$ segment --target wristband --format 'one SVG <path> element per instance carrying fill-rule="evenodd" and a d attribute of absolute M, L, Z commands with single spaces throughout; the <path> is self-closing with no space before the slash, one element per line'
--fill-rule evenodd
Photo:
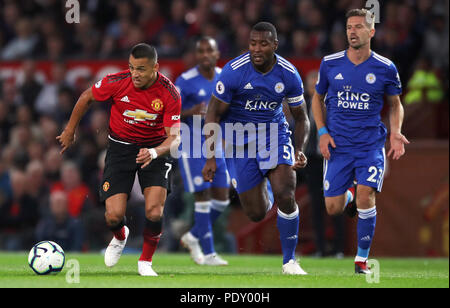
<path fill-rule="evenodd" d="M 153 148 L 148 148 L 149 153 L 152 159 L 152 160 L 157 158 L 158 155 L 157 154 L 156 150 Z"/>
<path fill-rule="evenodd" d="M 320 137 L 325 134 L 329 134 L 328 130 L 327 130 L 326 126 L 324 126 L 318 130 L 318 136 Z"/>

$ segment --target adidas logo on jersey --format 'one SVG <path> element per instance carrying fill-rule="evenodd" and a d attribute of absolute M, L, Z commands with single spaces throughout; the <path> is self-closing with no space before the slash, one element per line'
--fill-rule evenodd
<path fill-rule="evenodd" d="M 372 238 L 368 235 L 366 236 L 361 238 L 360 240 L 363 241 L 370 241 L 371 239 Z"/>
<path fill-rule="evenodd" d="M 334 79 L 337 80 L 343 80 L 344 79 L 341 73 L 337 74 L 339 75 L 336 75 Z"/>
<path fill-rule="evenodd" d="M 249 90 L 254 88 L 252 86 L 251 83 L 247 83 L 244 88 L 244 89 Z"/>
<path fill-rule="evenodd" d="M 123 96 L 125 97 L 122 97 L 120 101 L 129 103 L 130 101 L 128 98 L 128 96 Z"/>
<path fill-rule="evenodd" d="M 206 92 L 203 88 L 199 90 L 198 95 L 199 96 L 206 96 Z"/>

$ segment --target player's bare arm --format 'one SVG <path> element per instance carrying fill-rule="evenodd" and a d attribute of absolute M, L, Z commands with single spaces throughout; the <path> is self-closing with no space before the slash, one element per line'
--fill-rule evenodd
<path fill-rule="evenodd" d="M 228 109 L 229 105 L 212 95 L 209 103 L 205 119 L 205 124 L 206 128 L 209 123 L 213 123 L 218 124 L 222 116 Z M 215 147 L 214 149 L 215 142 L 207 143 L 212 145 L 208 150 L 207 156 L 208 158 L 202 171 L 203 177 L 205 181 L 212 182 L 216 169 L 217 169 L 215 157 Z M 209 131 L 206 131 L 206 142 L 210 142 L 209 138 L 214 138 L 216 139 L 220 136 L 216 136 Z"/>
<path fill-rule="evenodd" d="M 291 113 L 295 120 L 295 130 L 294 134 L 295 142 L 295 161 L 292 167 L 295 171 L 296 170 L 306 167 L 307 163 L 307 159 L 304 153 L 307 142 L 309 136 L 310 128 L 310 124 L 306 108 L 306 104 L 305 103 L 294 107 L 290 107 Z"/>
<path fill-rule="evenodd" d="M 178 148 L 181 140 L 180 137 L 180 131 L 179 127 L 172 126 L 174 127 L 165 127 L 165 130 L 168 137 L 158 146 L 154 148 L 141 148 L 137 155 L 136 159 L 136 163 L 142 164 L 141 168 L 145 168 L 150 164 L 152 160 L 160 156 L 168 154 L 172 148 Z"/>
<path fill-rule="evenodd" d="M 401 132 L 401 128 L 403 121 L 404 114 L 404 110 L 399 96 L 395 95 L 393 96 L 388 96 L 387 98 L 390 108 L 389 121 L 390 119 L 390 149 L 388 153 L 388 157 L 392 157 L 394 160 L 398 160 L 402 156 L 405 154 L 405 145 L 410 143 L 407 139 Z"/>
<path fill-rule="evenodd" d="M 75 105 L 69 120 L 65 128 L 62 133 L 58 136 L 56 138 L 59 142 L 62 148 L 61 154 L 65 152 L 67 148 L 73 144 L 75 140 L 75 131 L 79 123 L 83 116 L 89 108 L 93 101 L 95 100 L 93 96 L 91 88 L 89 88 L 83 92 Z"/>
<path fill-rule="evenodd" d="M 326 96 L 320 94 L 315 91 L 313 97 L 311 106 L 314 117 L 318 130 L 324 128 L 326 129 L 325 117 L 326 111 L 324 100 Z M 336 148 L 335 142 L 329 133 L 325 133 L 320 136 L 319 144 L 319 148 L 321 153 L 324 158 L 328 160 L 330 158 L 329 145 L 330 145 L 334 148 Z"/>
<path fill-rule="evenodd" d="M 195 115 L 200 115 L 204 116 L 206 113 L 206 104 L 207 103 L 203 102 L 202 103 L 194 105 L 192 108 L 184 110 L 181 111 L 181 119 L 183 119 L 191 117 Z"/>

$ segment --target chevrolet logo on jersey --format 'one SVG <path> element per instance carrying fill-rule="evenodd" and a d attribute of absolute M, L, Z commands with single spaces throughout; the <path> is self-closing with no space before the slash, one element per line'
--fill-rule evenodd
<path fill-rule="evenodd" d="M 154 120 L 156 119 L 158 115 L 156 114 L 151 114 L 146 111 L 147 110 L 136 109 L 135 111 L 127 110 L 123 113 L 124 116 L 132 118 L 136 121 L 143 121 L 150 120 Z"/>

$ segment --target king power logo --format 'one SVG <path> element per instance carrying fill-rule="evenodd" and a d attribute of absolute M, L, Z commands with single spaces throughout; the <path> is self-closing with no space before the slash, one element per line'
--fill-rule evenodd
<path fill-rule="evenodd" d="M 338 91 L 337 93 L 338 103 L 338 107 L 344 108 L 345 109 L 368 110 L 369 110 L 369 108 L 370 94 L 366 93 L 356 93 L 348 91 Z"/>
<path fill-rule="evenodd" d="M 257 101 L 248 100 L 246 101 L 245 110 L 253 111 L 264 110 L 274 110 L 277 108 L 278 104 L 277 102 Z"/>

